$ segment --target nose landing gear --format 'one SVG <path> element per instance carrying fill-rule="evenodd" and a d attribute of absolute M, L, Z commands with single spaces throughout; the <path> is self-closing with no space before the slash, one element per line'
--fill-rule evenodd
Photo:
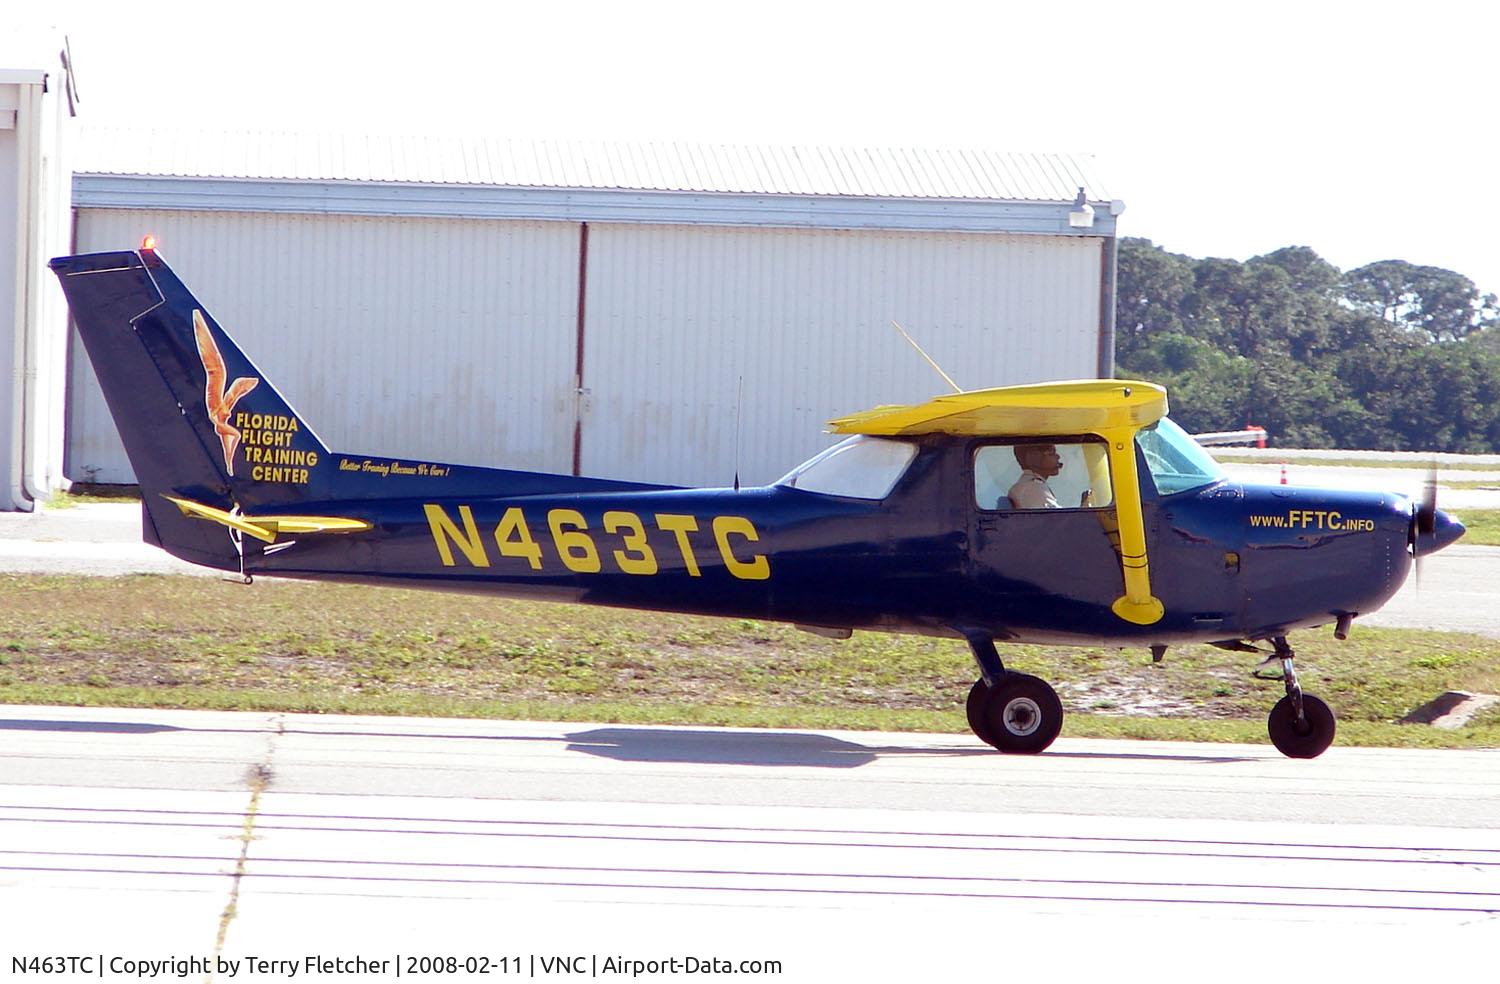
<path fill-rule="evenodd" d="M 1272 638 L 1276 657 L 1280 658 L 1286 694 L 1273 708 L 1268 719 L 1268 732 L 1273 745 L 1287 757 L 1310 759 L 1321 755 L 1333 742 L 1336 732 L 1336 720 L 1332 711 L 1324 701 L 1301 690 L 1293 665 L 1294 654 L 1284 635 Z"/>

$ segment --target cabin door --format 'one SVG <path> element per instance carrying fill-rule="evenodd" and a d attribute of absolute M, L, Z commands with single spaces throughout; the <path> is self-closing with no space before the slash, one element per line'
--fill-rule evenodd
<path fill-rule="evenodd" d="M 1087 438 L 1059 438 L 1052 440 L 1005 441 L 976 445 L 969 458 L 969 582 L 978 594 L 977 605 L 992 625 L 1024 634 L 1060 637 L 1117 634 L 1120 621 L 1110 607 L 1123 591 L 1115 501 L 1104 442 Z"/>

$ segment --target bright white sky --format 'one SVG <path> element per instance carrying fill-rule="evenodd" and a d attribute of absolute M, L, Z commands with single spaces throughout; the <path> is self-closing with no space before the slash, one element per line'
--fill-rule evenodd
<path fill-rule="evenodd" d="M 1245 258 L 1286 245 L 1308 245 L 1344 270 L 1387 257 L 1446 267 L 1500 292 L 1500 254 L 1491 216 L 1495 167 L 1500 166 L 1500 84 L 1492 64 L 1500 4 L 1430 0 L 1419 2 L 1099 3 L 793 2 L 461 2 L 325 3 L 75 0 L 42 16 L 71 35 L 84 115 L 94 124 L 249 129 L 337 129 L 388 133 L 481 132 L 516 136 L 862 146 L 972 147 L 1093 154 L 1113 196 L 1127 201 L 1121 234 L 1147 237 L 1176 252 Z"/>

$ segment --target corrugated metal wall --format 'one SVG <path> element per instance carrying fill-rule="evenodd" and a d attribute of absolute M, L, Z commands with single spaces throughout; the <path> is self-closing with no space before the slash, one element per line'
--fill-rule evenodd
<path fill-rule="evenodd" d="M 894 318 L 966 389 L 1058 378 L 1090 378 L 1095 375 L 1099 325 L 1100 240 L 987 234 L 859 232 L 668 226 L 600 225 L 591 226 L 585 352 L 582 469 L 586 474 L 690 484 L 728 484 L 733 478 L 738 380 L 743 377 L 743 407 L 739 410 L 740 476 L 748 485 L 769 482 L 833 441 L 822 429 L 835 416 L 885 403 L 921 401 L 948 389 L 890 324 Z"/>
<path fill-rule="evenodd" d="M 1100 239 L 964 233 L 895 233 L 674 225 L 589 225 L 581 471 L 596 476 L 693 485 L 729 484 L 739 430 L 741 479 L 748 485 L 770 481 L 831 442 L 822 427 L 832 417 L 883 403 L 920 401 L 947 388 L 889 324 L 899 320 L 966 389 L 1095 374 L 1099 326 Z M 80 210 L 79 249 L 131 248 L 145 231 L 158 235 L 164 256 L 331 448 L 566 473 L 573 467 L 579 227 L 576 223 L 85 209 Z M 80 346 L 73 364 L 68 475 L 76 481 L 129 482 L 133 479 Z"/>
<path fill-rule="evenodd" d="M 158 236 L 163 256 L 331 449 L 560 472 L 572 470 L 579 227 L 569 223 L 88 209 L 79 211 L 78 249 L 85 252 L 135 247 L 147 231 Z M 75 339 L 71 379 L 68 474 L 73 481 L 134 482 L 89 363 Z"/>

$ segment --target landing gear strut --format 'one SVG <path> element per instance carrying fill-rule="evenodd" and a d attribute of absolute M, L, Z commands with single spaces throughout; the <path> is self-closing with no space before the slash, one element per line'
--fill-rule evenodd
<path fill-rule="evenodd" d="M 1038 677 L 1006 671 L 990 636 L 977 634 L 968 638 L 982 676 L 971 688 L 966 705 L 968 723 L 977 737 L 1004 753 L 1035 754 L 1047 748 L 1060 733 L 1064 714 L 1060 701 L 1052 687 Z"/>
<path fill-rule="evenodd" d="M 1272 638 L 1276 656 L 1280 659 L 1286 694 L 1273 708 L 1268 719 L 1268 732 L 1273 745 L 1286 756 L 1296 758 L 1313 758 L 1322 754 L 1333 742 L 1336 731 L 1336 719 L 1328 705 L 1317 697 L 1302 692 L 1293 667 L 1294 654 L 1284 635 Z"/>

